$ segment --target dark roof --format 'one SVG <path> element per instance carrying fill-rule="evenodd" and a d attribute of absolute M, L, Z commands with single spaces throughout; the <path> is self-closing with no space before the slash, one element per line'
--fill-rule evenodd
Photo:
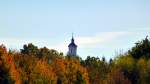
<path fill-rule="evenodd" d="M 72 36 L 71 43 L 67 46 L 70 47 L 72 46 L 77 47 L 77 46 L 74 42 L 74 38 Z"/>
<path fill-rule="evenodd" d="M 67 46 L 70 47 L 72 46 L 77 47 L 77 45 L 73 42 L 72 42 Z"/>

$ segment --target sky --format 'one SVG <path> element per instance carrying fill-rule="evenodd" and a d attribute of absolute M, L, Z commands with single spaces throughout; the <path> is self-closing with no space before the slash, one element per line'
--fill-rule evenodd
<path fill-rule="evenodd" d="M 68 45 L 70 42 L 73 32 L 74 34 L 75 42 L 78 46 L 78 55 L 84 59 L 88 56 L 103 57 L 103 56 L 108 59 L 113 58 L 119 53 L 123 53 L 130 49 L 134 46 L 136 42 L 142 40 L 148 35 L 150 36 L 150 0 L 1 0 L 0 3 L 0 44 L 4 44 L 8 49 L 13 49 L 18 50 L 22 48 L 24 44 L 32 43 L 36 45 L 40 48 L 45 46 L 51 49 L 55 49 L 66 54 L 68 50 Z"/>

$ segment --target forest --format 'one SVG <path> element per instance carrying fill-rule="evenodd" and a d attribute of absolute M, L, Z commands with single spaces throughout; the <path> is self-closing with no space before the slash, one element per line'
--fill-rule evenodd
<path fill-rule="evenodd" d="M 137 40 L 137 43 L 125 53 L 119 55 L 108 61 L 105 60 L 105 57 L 101 58 L 89 56 L 84 60 L 79 56 L 79 57 L 67 56 L 62 53 L 57 51 L 53 49 L 49 49 L 46 47 L 39 48 L 35 45 L 31 43 L 23 45 L 23 48 L 17 51 L 12 49 L 10 50 L 7 49 L 4 44 L 0 44 L 0 84 L 150 84 L 150 39 L 147 37 L 138 42 Z"/>

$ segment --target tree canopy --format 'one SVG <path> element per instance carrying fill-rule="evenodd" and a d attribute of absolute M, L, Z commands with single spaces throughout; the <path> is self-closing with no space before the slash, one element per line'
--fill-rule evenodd
<path fill-rule="evenodd" d="M 24 45 L 22 49 L 18 52 L 14 50 L 7 51 L 6 47 L 3 45 L 0 46 L 0 84 L 150 84 L 150 79 L 149 81 L 150 75 L 150 41 L 147 36 L 146 38 L 141 41 L 137 42 L 135 46 L 134 46 L 126 53 L 119 56 L 115 57 L 108 62 L 105 59 L 105 57 L 100 58 L 96 57 L 86 56 L 88 57 L 84 60 L 83 60 L 79 57 L 65 56 L 64 54 L 53 49 L 50 49 L 46 47 L 39 48 L 31 43 L 27 44 Z"/>

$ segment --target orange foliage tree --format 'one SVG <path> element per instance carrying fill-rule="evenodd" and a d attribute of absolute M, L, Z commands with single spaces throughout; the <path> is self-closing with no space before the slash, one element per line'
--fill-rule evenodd
<path fill-rule="evenodd" d="M 13 57 L 8 53 L 4 45 L 1 45 L 0 48 L 1 55 L 2 57 L 2 61 L 3 59 L 5 64 L 9 69 L 9 73 L 12 80 L 14 80 L 15 84 L 21 84 L 20 76 L 15 64 Z"/>

